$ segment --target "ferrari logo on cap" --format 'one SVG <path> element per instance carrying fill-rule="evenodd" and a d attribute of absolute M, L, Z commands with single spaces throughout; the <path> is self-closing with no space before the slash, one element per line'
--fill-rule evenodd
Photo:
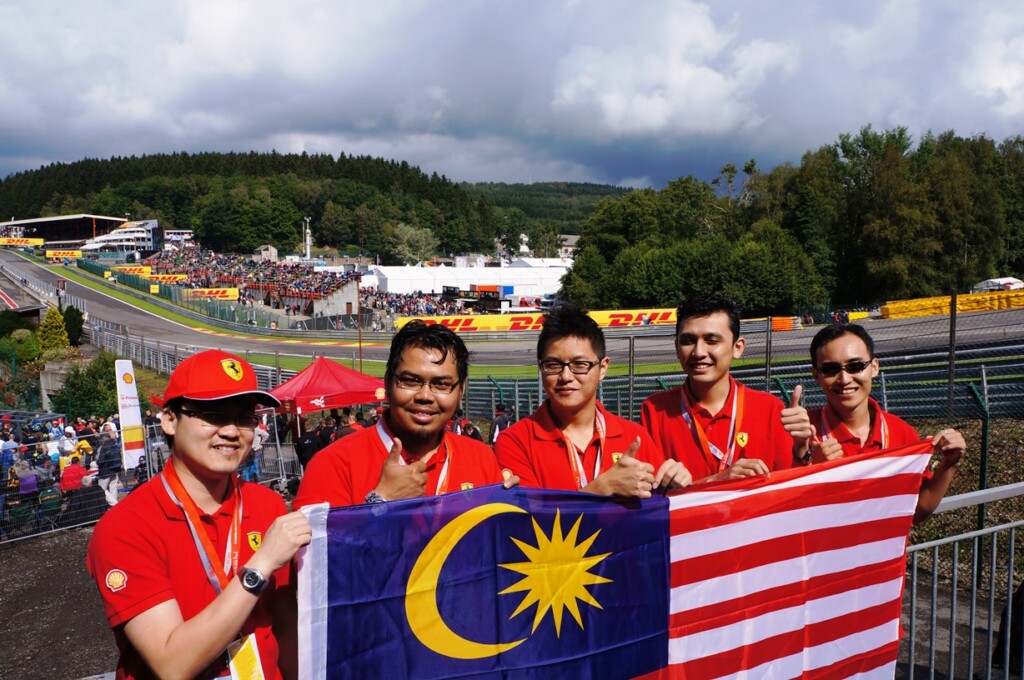
<path fill-rule="evenodd" d="M 233 359 L 223 359 L 220 363 L 225 374 L 235 381 L 241 381 L 244 376 L 244 370 L 237 360 Z"/>
<path fill-rule="evenodd" d="M 748 440 L 748 434 L 745 432 L 741 432 L 736 434 L 736 442 L 738 446 L 743 447 L 747 446 Z"/>
<path fill-rule="evenodd" d="M 252 550 L 254 551 L 258 550 L 261 544 L 262 538 L 261 532 L 255 531 L 251 532 L 248 532 L 247 537 L 248 543 Z"/>
<path fill-rule="evenodd" d="M 113 592 L 117 592 L 125 588 L 127 583 L 127 575 L 123 570 L 114 568 L 108 572 L 105 578 L 105 584 L 108 589 Z"/>

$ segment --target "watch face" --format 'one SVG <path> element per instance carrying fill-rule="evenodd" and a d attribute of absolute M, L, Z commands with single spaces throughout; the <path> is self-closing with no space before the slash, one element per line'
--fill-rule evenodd
<path fill-rule="evenodd" d="M 263 580 L 257 572 L 253 571 L 246 571 L 243 575 L 243 584 L 249 589 L 254 589 L 259 588 L 262 584 Z"/>

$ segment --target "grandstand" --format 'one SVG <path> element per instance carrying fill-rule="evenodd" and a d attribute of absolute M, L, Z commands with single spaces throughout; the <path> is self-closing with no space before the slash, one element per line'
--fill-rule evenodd
<path fill-rule="evenodd" d="M 42 238 L 48 247 L 63 248 L 80 246 L 88 240 L 107 233 L 127 222 L 127 218 L 85 214 L 68 215 L 15 220 L 13 217 L 10 221 L 0 223 L 0 236 L 20 238 Z"/>

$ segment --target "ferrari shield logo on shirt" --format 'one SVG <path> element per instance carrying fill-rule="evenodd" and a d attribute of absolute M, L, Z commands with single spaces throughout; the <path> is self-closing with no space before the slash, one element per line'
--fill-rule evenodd
<path fill-rule="evenodd" d="M 117 592 L 120 590 L 125 588 L 127 583 L 127 575 L 122 569 L 110 569 L 105 578 L 105 585 L 113 592 Z"/>
<path fill-rule="evenodd" d="M 236 381 L 240 381 L 244 376 L 244 371 L 240 364 L 234 359 L 223 359 L 221 362 L 222 369 L 227 376 Z"/>
<path fill-rule="evenodd" d="M 461 483 L 461 490 L 468 490 L 474 488 L 474 487 L 473 483 L 469 482 L 465 482 Z"/>
<path fill-rule="evenodd" d="M 613 464 L 618 462 L 624 454 L 622 453 L 616 453 L 612 454 Z"/>
<path fill-rule="evenodd" d="M 746 446 L 748 442 L 748 434 L 745 432 L 739 432 L 736 436 L 736 444 L 741 448 Z"/>
<path fill-rule="evenodd" d="M 261 544 L 262 538 L 261 532 L 256 531 L 252 531 L 247 534 L 248 543 L 252 550 L 254 551 L 258 550 Z"/>

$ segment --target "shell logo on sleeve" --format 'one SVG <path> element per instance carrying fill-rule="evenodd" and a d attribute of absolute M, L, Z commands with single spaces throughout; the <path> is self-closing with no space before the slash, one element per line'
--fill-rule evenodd
<path fill-rule="evenodd" d="M 108 589 L 113 592 L 117 592 L 125 588 L 127 583 L 127 575 L 123 570 L 114 568 L 110 570 L 106 575 L 105 580 L 105 584 Z"/>

